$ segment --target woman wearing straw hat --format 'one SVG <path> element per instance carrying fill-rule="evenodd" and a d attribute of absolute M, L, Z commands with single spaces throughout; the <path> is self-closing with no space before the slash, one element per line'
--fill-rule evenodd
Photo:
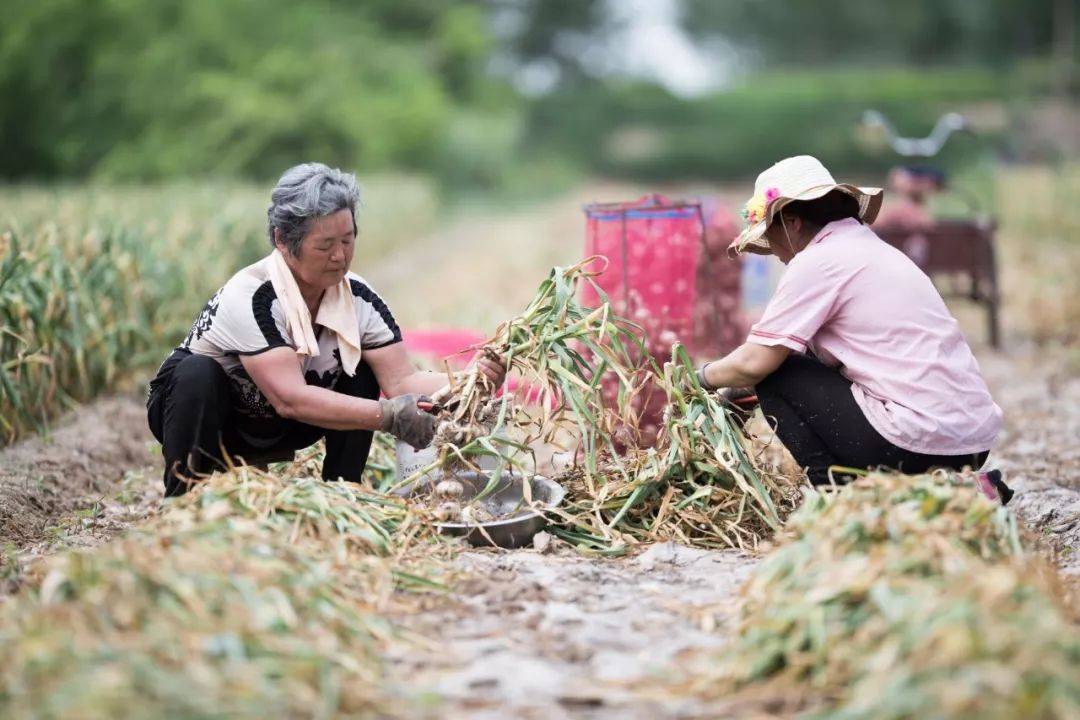
<path fill-rule="evenodd" d="M 815 485 L 830 482 L 830 467 L 862 468 L 885 467 L 914 474 L 933 468 L 980 468 L 1001 428 L 1002 412 L 995 404 L 956 322 L 928 277 L 902 253 L 880 240 L 868 226 L 880 210 L 883 190 L 838 183 L 816 158 L 801 155 L 783 160 L 760 174 L 744 214 L 748 224 L 728 251 L 776 255 L 788 267 L 759 322 L 754 325 L 746 342 L 726 357 L 701 366 L 697 379 L 708 389 L 721 389 L 728 400 L 755 393 L 764 414 L 775 424 L 777 435 Z"/>

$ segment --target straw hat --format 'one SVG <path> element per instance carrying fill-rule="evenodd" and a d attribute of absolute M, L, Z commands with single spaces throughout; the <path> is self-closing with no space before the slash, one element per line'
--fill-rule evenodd
<path fill-rule="evenodd" d="M 854 197 L 859 202 L 859 218 L 869 224 L 876 218 L 882 202 L 883 192 L 881 188 L 861 188 L 853 185 L 838 183 L 820 161 L 811 156 L 802 155 L 781 160 L 760 174 L 756 180 L 754 196 L 747 202 L 743 215 L 747 222 L 747 226 L 732 243 L 728 251 L 732 253 L 749 252 L 759 254 L 772 254 L 768 242 L 764 237 L 765 231 L 782 208 L 790 202 L 821 198 L 833 190 L 839 190 Z"/>

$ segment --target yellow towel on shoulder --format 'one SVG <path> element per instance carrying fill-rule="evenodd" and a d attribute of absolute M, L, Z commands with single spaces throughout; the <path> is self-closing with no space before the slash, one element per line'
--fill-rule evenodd
<path fill-rule="evenodd" d="M 293 274 L 280 251 L 275 249 L 267 259 L 268 275 L 276 295 L 283 308 L 287 327 L 295 343 L 297 354 L 314 357 L 320 354 L 318 342 L 315 336 L 310 313 Z M 341 282 L 325 290 L 315 322 L 334 332 L 337 336 L 343 368 L 347 375 L 353 376 L 361 356 L 359 328 L 352 292 L 347 276 Z"/>

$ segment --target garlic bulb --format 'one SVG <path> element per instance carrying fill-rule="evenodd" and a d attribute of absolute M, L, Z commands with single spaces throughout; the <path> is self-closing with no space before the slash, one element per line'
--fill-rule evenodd
<path fill-rule="evenodd" d="M 436 496 L 443 498 L 458 498 L 463 494 L 464 488 L 461 482 L 451 479 L 445 479 L 438 482 L 435 486 L 434 491 Z"/>
<path fill-rule="evenodd" d="M 443 502 L 435 508 L 434 513 L 435 520 L 444 522 L 458 520 L 461 514 L 460 504 L 454 502 Z"/>

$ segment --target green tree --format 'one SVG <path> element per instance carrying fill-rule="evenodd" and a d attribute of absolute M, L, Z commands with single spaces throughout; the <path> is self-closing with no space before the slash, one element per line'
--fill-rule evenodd
<path fill-rule="evenodd" d="M 496 14 L 500 26 L 505 28 L 502 34 L 502 49 L 515 65 L 521 66 L 540 61 L 553 63 L 560 75 L 560 82 L 563 86 L 578 84 L 585 79 L 579 51 L 581 43 L 604 32 L 608 27 L 603 0 L 489 0 L 489 5 Z"/>
<path fill-rule="evenodd" d="M 748 52 L 755 52 L 764 65 L 801 63 L 828 64 L 863 62 L 875 64 L 960 62 L 1008 65 L 1018 58 L 1047 54 L 1053 41 L 1055 0 L 908 0 L 904 2 L 847 2 L 843 0 L 683 0 L 683 26 L 697 38 L 719 37 Z"/>
<path fill-rule="evenodd" d="M 476 3 L 426 0 L 377 0 L 361 3 L 327 0 L 299 3 L 288 0 L 15 0 L 8 4 L 0 33 L 0 177 L 103 175 L 120 179 L 212 174 L 267 177 L 296 162 L 312 158 L 367 170 L 389 167 L 429 167 L 444 137 L 446 124 L 458 109 L 483 95 L 491 41 L 482 7 Z"/>

